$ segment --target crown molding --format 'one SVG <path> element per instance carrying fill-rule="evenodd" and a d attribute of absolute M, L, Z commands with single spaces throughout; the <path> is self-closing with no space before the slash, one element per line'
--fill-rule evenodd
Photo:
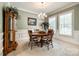
<path fill-rule="evenodd" d="M 46 14 L 49 16 L 53 15 L 53 14 L 57 13 L 66 9 L 74 6 L 78 4 L 79 4 L 78 2 L 74 3 L 73 3 L 66 5 L 63 7 L 57 9 Z"/>
<path fill-rule="evenodd" d="M 37 15 L 38 13 L 28 10 L 23 9 L 21 8 L 17 8 L 18 10 L 30 13 L 35 14 Z"/>
<path fill-rule="evenodd" d="M 28 10 L 21 8 L 17 8 L 18 10 L 30 13 L 35 14 L 37 15 L 38 13 Z M 9 2 L 8 1 L 7 5 L 12 6 L 14 6 Z M 15 7 L 16 7 L 16 6 L 15 5 Z"/>

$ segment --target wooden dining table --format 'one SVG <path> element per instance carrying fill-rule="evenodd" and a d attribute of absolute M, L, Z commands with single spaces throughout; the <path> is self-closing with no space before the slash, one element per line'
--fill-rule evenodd
<path fill-rule="evenodd" d="M 48 33 L 46 32 L 40 31 L 38 32 L 34 32 L 33 31 L 32 36 L 35 36 L 40 37 L 41 48 L 43 45 L 43 37 L 48 35 Z"/>

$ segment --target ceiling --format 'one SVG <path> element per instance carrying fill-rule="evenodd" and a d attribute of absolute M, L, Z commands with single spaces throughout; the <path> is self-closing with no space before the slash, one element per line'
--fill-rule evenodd
<path fill-rule="evenodd" d="M 43 12 L 48 13 L 57 9 L 61 8 L 65 6 L 69 6 L 68 5 L 76 3 L 77 2 L 44 2 L 42 6 L 41 2 L 11 2 L 10 4 L 16 7 L 21 10 L 28 11 L 32 13 L 38 14 L 39 13 Z"/>

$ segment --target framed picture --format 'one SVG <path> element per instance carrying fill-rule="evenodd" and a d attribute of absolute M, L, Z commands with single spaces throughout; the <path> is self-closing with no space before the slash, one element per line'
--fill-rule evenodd
<path fill-rule="evenodd" d="M 32 18 L 28 17 L 28 25 L 34 25 L 34 27 L 37 23 L 37 19 L 36 18 Z"/>

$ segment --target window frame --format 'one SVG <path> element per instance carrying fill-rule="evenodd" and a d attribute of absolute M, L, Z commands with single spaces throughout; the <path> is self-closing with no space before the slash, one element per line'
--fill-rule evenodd
<path fill-rule="evenodd" d="M 51 18 L 55 17 L 56 18 L 55 22 L 56 20 L 56 32 L 54 33 L 56 36 L 57 30 L 57 15 L 53 15 L 48 18 L 48 22 L 49 22 L 49 18 L 50 18 L 53 17 Z"/>
<path fill-rule="evenodd" d="M 70 11 L 66 11 L 58 14 L 58 32 L 59 36 L 71 37 L 73 37 L 74 25 L 74 10 L 68 10 Z M 72 13 L 72 35 L 68 35 L 62 34 L 59 33 L 59 28 L 60 22 L 59 24 L 60 18 L 59 20 L 60 15 L 64 15 L 68 13 L 72 12 L 70 13 Z"/>

